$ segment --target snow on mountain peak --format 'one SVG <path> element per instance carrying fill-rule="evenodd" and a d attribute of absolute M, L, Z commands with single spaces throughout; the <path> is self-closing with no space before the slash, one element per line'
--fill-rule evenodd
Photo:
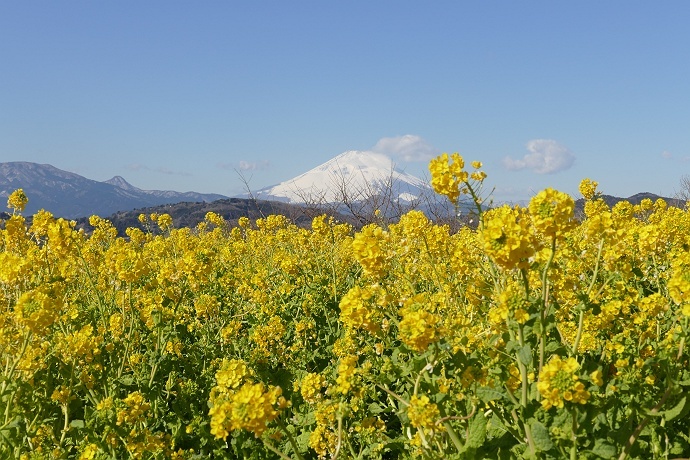
<path fill-rule="evenodd" d="M 427 183 L 416 177 L 396 169 L 392 160 L 386 155 L 369 151 L 353 151 L 344 152 L 328 161 L 294 178 L 257 192 L 258 198 L 279 200 L 294 203 L 308 203 L 341 202 L 346 197 L 350 200 L 356 201 L 390 189 L 394 199 L 410 202 L 431 187 Z"/>

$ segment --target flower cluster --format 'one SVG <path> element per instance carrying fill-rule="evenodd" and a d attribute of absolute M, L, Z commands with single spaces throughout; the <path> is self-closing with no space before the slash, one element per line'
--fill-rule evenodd
<path fill-rule="evenodd" d="M 530 262 L 529 258 L 535 254 L 536 240 L 531 228 L 530 218 L 525 209 L 509 207 L 505 205 L 488 211 L 484 215 L 484 225 L 480 232 L 484 245 L 485 252 L 495 260 L 497 264 L 507 269 L 518 268 L 527 268 Z"/>
<path fill-rule="evenodd" d="M 571 357 L 563 361 L 559 356 L 555 355 L 544 367 L 540 373 L 537 385 L 539 391 L 543 398 L 541 402 L 542 406 L 546 409 L 553 407 L 564 408 L 564 402 L 569 402 L 577 404 L 585 404 L 590 397 L 590 392 L 586 390 L 583 382 L 579 381 L 579 377 L 576 373 L 580 367 L 575 358 Z"/>
<path fill-rule="evenodd" d="M 468 181 L 469 175 L 464 169 L 464 159 L 457 153 L 453 153 L 450 157 L 446 152 L 430 161 L 429 168 L 431 175 L 431 185 L 438 194 L 446 196 L 453 204 L 457 203 L 460 193 L 462 185 Z"/>

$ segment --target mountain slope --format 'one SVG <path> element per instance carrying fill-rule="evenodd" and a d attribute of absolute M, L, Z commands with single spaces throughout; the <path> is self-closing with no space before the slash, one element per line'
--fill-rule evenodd
<path fill-rule="evenodd" d="M 416 177 L 396 169 L 391 159 L 383 154 L 359 151 L 346 151 L 325 163 L 280 184 L 260 190 L 256 193 L 256 198 L 307 204 L 334 203 L 363 200 L 377 194 L 387 194 L 394 200 L 409 202 L 432 190 L 428 184 Z"/>
<path fill-rule="evenodd" d="M 201 194 L 193 192 L 182 193 L 169 191 L 147 191 L 136 188 L 118 176 L 106 182 L 91 180 L 77 174 L 61 170 L 50 165 L 27 162 L 0 162 L 0 198 L 5 198 L 16 189 L 22 188 L 30 200 L 23 214 L 30 215 L 41 209 L 46 209 L 56 216 L 72 219 L 96 214 L 104 217 L 119 211 L 184 201 L 211 201 L 227 197 L 214 194 Z"/>

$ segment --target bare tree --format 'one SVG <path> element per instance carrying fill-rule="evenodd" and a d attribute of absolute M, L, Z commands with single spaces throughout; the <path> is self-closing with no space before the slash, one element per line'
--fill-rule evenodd
<path fill-rule="evenodd" d="M 679 190 L 674 192 L 674 198 L 680 202 L 676 205 L 681 206 L 690 201 L 690 175 L 685 175 L 680 178 L 679 185 Z"/>

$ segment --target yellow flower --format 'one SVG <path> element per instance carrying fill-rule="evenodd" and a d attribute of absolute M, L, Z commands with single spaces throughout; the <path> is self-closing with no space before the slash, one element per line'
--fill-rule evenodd
<path fill-rule="evenodd" d="M 601 370 L 598 369 L 590 373 L 590 378 L 592 382 L 596 385 L 600 387 L 603 386 L 603 375 Z"/>
<path fill-rule="evenodd" d="M 273 405 L 282 405 L 284 400 L 281 395 L 282 391 L 280 387 L 274 387 L 267 389 L 262 382 L 254 384 L 245 382 L 235 393 L 230 395 L 228 399 L 218 401 L 214 401 L 209 413 L 211 417 L 211 433 L 217 438 L 225 439 L 230 431 L 244 429 L 254 433 L 257 438 L 267 429 L 266 425 L 277 418 L 278 412 Z"/>
<path fill-rule="evenodd" d="M 350 390 L 354 382 L 354 377 L 356 373 L 356 368 L 358 360 L 358 357 L 354 355 L 350 355 L 342 358 L 338 366 L 338 376 L 336 379 L 336 392 L 343 394 L 347 394 Z"/>
<path fill-rule="evenodd" d="M 219 369 L 215 375 L 217 385 L 223 388 L 232 390 L 238 387 L 245 379 L 250 373 L 244 361 L 237 359 L 226 360 L 224 359 Z"/>
<path fill-rule="evenodd" d="M 407 346 L 416 351 L 423 352 L 432 343 L 440 339 L 440 333 L 438 325 L 440 322 L 440 317 L 423 310 L 415 311 L 405 308 L 402 312 L 403 319 L 399 322 L 399 337 Z"/>
<path fill-rule="evenodd" d="M 484 245 L 485 252 L 495 260 L 497 264 L 507 269 L 518 268 L 527 268 L 529 264 L 529 258 L 535 254 L 536 241 L 530 227 L 530 220 L 525 209 L 521 208 L 512 208 L 505 205 L 498 208 L 491 209 L 484 214 L 484 225 L 480 232 Z"/>
<path fill-rule="evenodd" d="M 467 172 L 463 170 L 464 166 L 464 160 L 458 153 L 454 153 L 450 156 L 446 153 L 435 158 L 430 161 L 429 168 L 431 175 L 431 185 L 438 194 L 446 196 L 453 204 L 457 204 L 461 189 L 462 184 L 467 182 L 469 177 Z"/>
<path fill-rule="evenodd" d="M 385 302 L 385 296 L 379 295 L 381 290 L 377 284 L 363 289 L 358 286 L 351 288 L 341 300 L 339 306 L 341 311 L 340 316 L 340 320 L 349 327 L 363 329 L 374 333 L 380 329 L 381 315 L 378 303 Z M 379 297 L 383 297 L 377 302 Z"/>
<path fill-rule="evenodd" d="M 356 234 L 352 244 L 352 249 L 355 257 L 362 266 L 366 274 L 379 277 L 384 273 L 386 266 L 386 258 L 383 250 L 383 246 L 388 238 L 388 233 L 381 228 L 374 224 L 370 224 L 363 227 L 360 232 Z"/>
<path fill-rule="evenodd" d="M 97 444 L 91 443 L 86 446 L 79 457 L 79 460 L 92 460 L 97 458 L 97 455 L 100 449 L 99 448 Z"/>
<path fill-rule="evenodd" d="M 416 428 L 427 428 L 431 429 L 435 427 L 436 423 L 440 418 L 440 411 L 435 403 L 430 403 L 429 398 L 425 395 L 419 396 L 413 395 L 410 401 L 410 404 L 407 409 L 407 413 L 410 420 L 411 425 Z"/>
<path fill-rule="evenodd" d="M 547 410 L 553 407 L 563 408 L 565 402 L 585 404 L 590 397 L 590 393 L 585 389 L 583 384 L 575 373 L 580 368 L 575 358 L 571 357 L 565 360 L 561 360 L 560 356 L 554 356 L 542 370 L 539 375 L 539 380 L 537 384 L 538 389 L 543 398 L 541 402 L 542 406 Z"/>
<path fill-rule="evenodd" d="M 28 197 L 24 193 L 23 189 L 20 188 L 11 193 L 8 197 L 7 206 L 15 211 L 23 212 L 28 201 Z"/>
<path fill-rule="evenodd" d="M 530 214 L 535 228 L 548 238 L 561 237 L 567 232 L 574 228 L 577 223 L 574 219 L 574 200 L 568 195 L 550 188 L 547 188 L 539 193 L 530 200 L 529 207 Z"/>
<path fill-rule="evenodd" d="M 326 380 L 322 375 L 315 373 L 308 373 L 302 380 L 300 390 L 300 392 L 304 400 L 309 403 L 314 403 L 321 398 L 321 390 L 326 384 Z"/>
<path fill-rule="evenodd" d="M 22 324 L 34 333 L 41 334 L 45 332 L 57 319 L 63 306 L 62 299 L 49 289 L 43 288 L 39 288 L 23 293 L 16 303 L 14 312 L 18 323 Z"/>
<path fill-rule="evenodd" d="M 594 198 L 597 192 L 598 183 L 587 178 L 584 178 L 581 182 L 579 186 L 579 190 L 585 199 L 590 200 Z"/>
<path fill-rule="evenodd" d="M 126 407 L 118 411 L 116 424 L 119 426 L 124 424 L 131 425 L 144 420 L 144 416 L 151 406 L 144 398 L 142 394 L 138 391 L 129 394 L 123 401 Z"/>

